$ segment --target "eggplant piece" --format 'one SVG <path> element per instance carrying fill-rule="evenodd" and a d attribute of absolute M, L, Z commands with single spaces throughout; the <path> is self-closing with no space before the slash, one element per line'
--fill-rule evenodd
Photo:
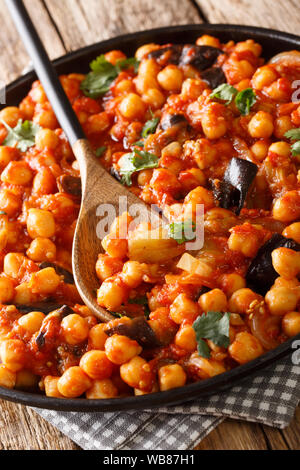
<path fill-rule="evenodd" d="M 74 280 L 73 275 L 70 271 L 68 271 L 60 266 L 54 263 L 48 262 L 42 262 L 39 266 L 40 269 L 43 269 L 51 267 L 54 268 L 55 272 L 59 275 L 64 277 L 64 282 L 68 284 L 74 284 Z"/>
<path fill-rule="evenodd" d="M 63 192 L 71 195 L 77 197 L 81 197 L 81 181 L 80 177 L 75 177 L 70 175 L 64 174 L 57 178 L 57 185 L 60 192 Z"/>
<path fill-rule="evenodd" d="M 151 348 L 155 347 L 159 345 L 158 341 L 154 332 L 144 317 L 137 317 L 126 323 L 121 323 L 104 331 L 109 336 L 116 334 L 123 335 L 128 337 L 133 340 L 135 340 L 144 348 Z"/>
<path fill-rule="evenodd" d="M 249 161 L 234 157 L 229 163 L 225 172 L 223 180 L 216 185 L 215 186 L 213 191 L 221 207 L 227 209 L 232 207 L 236 207 L 235 212 L 238 216 L 245 202 L 248 192 L 257 173 L 258 169 L 257 165 Z"/>
<path fill-rule="evenodd" d="M 226 77 L 221 67 L 214 66 L 206 70 L 201 73 L 201 79 L 207 83 L 211 89 L 215 89 L 216 88 L 220 85 L 224 83 L 226 83 Z"/>
<path fill-rule="evenodd" d="M 49 314 L 51 312 L 59 309 L 65 305 L 62 304 L 58 304 L 51 300 L 47 300 L 49 301 L 35 302 L 33 303 L 28 305 L 22 304 L 17 304 L 15 305 L 19 312 L 24 314 L 29 313 L 33 311 L 39 311 L 45 314 Z"/>
<path fill-rule="evenodd" d="M 36 345 L 37 345 L 39 350 L 43 349 L 43 348 L 45 345 L 45 332 L 42 331 L 41 330 L 35 340 Z"/>
<path fill-rule="evenodd" d="M 111 166 L 110 172 L 111 176 L 113 176 L 117 181 L 121 182 L 122 178 L 122 177 L 119 173 L 116 168 L 112 167 Z"/>
<path fill-rule="evenodd" d="M 166 114 L 162 119 L 160 123 L 160 127 L 162 130 L 166 130 L 172 127 L 180 127 L 187 126 L 188 122 L 183 114 Z"/>
<path fill-rule="evenodd" d="M 213 66 L 217 59 L 219 55 L 224 54 L 222 50 L 211 46 L 201 45 L 203 46 L 193 45 L 188 44 L 183 47 L 180 59 L 179 61 L 179 65 L 191 65 L 201 72 Z"/>
<path fill-rule="evenodd" d="M 272 263 L 272 251 L 280 247 L 290 248 L 295 251 L 300 251 L 300 245 L 292 239 L 285 237 L 278 233 L 275 233 L 258 251 L 257 255 L 252 261 L 248 269 L 246 276 L 247 285 L 253 289 L 256 292 L 264 296 L 274 283 L 279 274 L 274 270 Z"/>
<path fill-rule="evenodd" d="M 165 46 L 155 50 L 151 51 L 147 56 L 148 58 L 152 58 L 156 60 L 162 59 L 160 58 L 165 55 L 166 59 L 166 63 L 168 63 L 178 65 L 179 63 L 183 47 L 183 45 L 172 45 L 170 46 Z"/>

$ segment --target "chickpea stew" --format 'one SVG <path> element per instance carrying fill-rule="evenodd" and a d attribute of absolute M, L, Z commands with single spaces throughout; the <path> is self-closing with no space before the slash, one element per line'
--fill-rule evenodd
<path fill-rule="evenodd" d="M 36 81 L 18 107 L 7 107 L 0 111 L 0 262 L 0 386 L 25 390 L 41 390 L 49 397 L 97 399 L 146 394 L 170 389 L 212 377 L 257 358 L 300 332 L 300 104 L 293 101 L 293 80 L 300 78 L 299 59 L 296 53 L 294 62 L 285 58 L 265 65 L 260 44 L 252 40 L 223 44 L 214 36 L 203 35 L 193 44 L 146 44 L 137 50 L 134 58 L 129 58 L 117 49 L 95 58 L 88 75 L 72 74 L 61 76 L 63 86 L 101 164 L 145 203 L 158 205 L 169 224 L 167 234 L 153 238 L 146 235 L 154 229 L 147 222 L 134 226 L 128 213 L 121 214 L 114 222 L 105 238 L 95 268 L 99 281 L 97 302 L 117 317 L 107 324 L 100 323 L 82 302 L 74 285 L 71 262 L 72 241 L 80 206 L 81 187 L 78 164 L 40 83 Z M 188 217 L 192 232 L 197 232 L 196 208 L 199 203 L 204 206 L 204 246 L 196 256 L 186 250 L 186 238 L 178 235 Z"/>

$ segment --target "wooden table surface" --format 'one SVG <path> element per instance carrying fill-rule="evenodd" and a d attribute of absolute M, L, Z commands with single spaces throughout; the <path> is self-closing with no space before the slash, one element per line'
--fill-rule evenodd
<path fill-rule="evenodd" d="M 299 0 L 113 0 L 25 0 L 26 4 L 51 57 L 54 58 L 91 43 L 127 32 L 177 24 L 210 22 L 215 23 L 233 23 L 269 27 L 297 34 L 299 23 Z M 22 449 L 73 450 L 79 449 L 74 443 L 30 409 L 22 406 L 0 401 L 0 449 Z M 289 427 L 282 431 L 266 426 L 227 419 L 206 437 L 196 449 L 246 449 L 250 450 L 265 449 L 300 449 L 300 408 L 297 409 L 294 419 Z M 0 0 L 0 31 L 1 57 L 0 80 L 8 82 L 17 77 L 28 63 L 28 57 L 9 17 L 4 0 Z"/>

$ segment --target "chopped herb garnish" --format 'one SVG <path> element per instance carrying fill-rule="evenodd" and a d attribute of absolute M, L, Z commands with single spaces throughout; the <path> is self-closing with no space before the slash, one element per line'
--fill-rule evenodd
<path fill-rule="evenodd" d="M 248 88 L 241 91 L 236 95 L 235 102 L 236 106 L 242 115 L 248 115 L 250 112 L 251 107 L 256 103 L 256 96 L 252 88 Z"/>
<path fill-rule="evenodd" d="M 222 84 L 215 89 L 214 89 L 212 93 L 210 94 L 210 98 L 216 98 L 225 101 L 224 105 L 229 105 L 237 94 L 237 89 L 232 86 L 228 84 Z"/>
<path fill-rule="evenodd" d="M 255 104 L 256 100 L 256 96 L 252 88 L 248 88 L 243 90 L 239 92 L 236 88 L 228 84 L 222 84 L 214 90 L 210 95 L 210 99 L 216 98 L 224 101 L 226 106 L 229 105 L 235 98 L 235 105 L 242 115 L 246 115 L 249 114 L 251 107 Z"/>
<path fill-rule="evenodd" d="M 147 121 L 144 126 L 142 130 L 142 134 L 141 134 L 143 138 L 147 138 L 148 136 L 149 135 L 155 133 L 157 127 L 160 120 L 159 118 L 152 118 L 152 119 Z"/>
<path fill-rule="evenodd" d="M 91 71 L 81 83 L 81 89 L 86 96 L 96 99 L 97 98 L 109 91 L 109 89 L 112 83 L 121 71 L 128 68 L 132 66 L 136 69 L 138 65 L 138 62 L 136 58 L 121 59 L 117 61 L 116 65 L 111 64 L 110 62 L 106 60 L 105 56 L 102 54 L 92 61 L 90 65 Z"/>
<path fill-rule="evenodd" d="M 129 186 L 133 185 L 132 184 L 131 176 L 132 178 L 133 173 L 146 169 L 156 168 L 158 165 L 158 157 L 154 155 L 143 150 L 134 149 L 132 153 L 125 154 L 121 159 L 119 163 L 121 163 L 119 172 L 122 177 L 122 184 Z"/>
<path fill-rule="evenodd" d="M 11 147 L 17 147 L 20 151 L 25 152 L 32 146 L 35 145 L 35 138 L 38 132 L 41 128 L 40 126 L 31 121 L 19 119 L 17 124 L 13 129 L 3 120 L 1 120 L 2 123 L 8 131 L 8 134 L 3 143 L 3 145 Z"/>
<path fill-rule="evenodd" d="M 138 141 L 134 143 L 134 145 L 142 148 L 144 147 L 144 142 L 142 141 Z"/>
<path fill-rule="evenodd" d="M 106 146 L 102 146 L 98 148 L 97 148 L 95 152 L 95 154 L 97 157 L 101 157 L 104 152 L 105 152 L 107 148 Z"/>
<path fill-rule="evenodd" d="M 5 211 L 1 210 L 0 213 L 0 215 L 7 215 L 7 213 Z"/>
<path fill-rule="evenodd" d="M 220 312 L 209 311 L 209 312 L 203 314 L 197 318 L 193 324 L 193 328 L 196 334 L 196 338 L 198 346 L 198 351 L 199 355 L 205 358 L 210 358 L 210 350 L 207 344 L 203 339 L 208 339 L 218 346 L 227 348 L 230 344 L 229 337 L 230 313 L 226 312 L 224 314 Z"/>
<path fill-rule="evenodd" d="M 291 145 L 292 155 L 295 156 L 300 155 L 300 128 L 294 128 L 296 129 L 291 129 L 284 134 L 285 137 L 292 140 L 297 140 Z"/>
<path fill-rule="evenodd" d="M 190 220 L 189 221 L 181 222 L 173 222 L 169 225 L 169 229 L 168 230 L 170 238 L 173 238 L 178 244 L 182 244 L 188 241 L 195 239 L 196 235 L 196 225 L 194 221 Z"/>

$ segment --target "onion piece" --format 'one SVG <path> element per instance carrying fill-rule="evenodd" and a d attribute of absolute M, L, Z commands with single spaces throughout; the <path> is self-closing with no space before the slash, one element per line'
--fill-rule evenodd
<path fill-rule="evenodd" d="M 280 343 L 278 339 L 276 339 L 275 334 L 280 332 L 280 327 L 281 317 L 277 316 L 272 316 L 266 312 L 262 313 L 258 311 L 253 314 L 250 320 L 250 326 L 252 334 L 259 340 L 263 347 L 267 350 L 275 349 Z"/>
<path fill-rule="evenodd" d="M 201 260 L 195 258 L 188 253 L 184 253 L 181 257 L 177 265 L 177 267 L 192 274 L 198 275 L 204 277 L 208 277 L 212 275 L 213 270 L 208 264 Z"/>
<path fill-rule="evenodd" d="M 300 73 L 300 52 L 296 50 L 287 51 L 280 53 L 276 55 L 270 59 L 269 64 L 273 64 L 278 72 L 282 74 L 288 74 L 289 78 L 293 79 L 298 77 Z M 295 74 L 292 73 L 291 69 L 294 69 Z"/>

